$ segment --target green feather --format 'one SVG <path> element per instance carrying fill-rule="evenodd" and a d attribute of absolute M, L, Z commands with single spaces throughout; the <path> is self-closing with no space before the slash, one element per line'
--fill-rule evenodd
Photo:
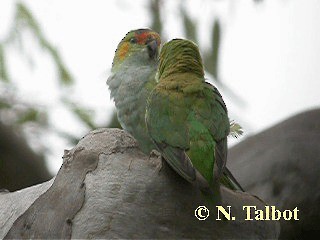
<path fill-rule="evenodd" d="M 156 58 L 149 58 L 146 45 L 130 44 L 131 39 L 137 34 L 144 33 L 151 33 L 160 40 L 157 34 L 147 29 L 140 29 L 129 32 L 118 45 L 113 64 L 112 73 L 107 82 L 111 91 L 111 96 L 115 102 L 118 117 L 122 127 L 132 134 L 137 140 L 142 151 L 147 154 L 153 149 L 157 148 L 161 150 L 162 155 L 177 172 L 188 181 L 194 182 L 197 178 L 196 168 L 207 185 L 214 177 L 213 170 L 216 158 L 221 158 L 220 166 L 222 170 L 224 163 L 223 159 L 226 151 L 226 145 L 223 140 L 216 142 L 216 140 L 223 139 L 228 131 L 227 126 L 224 132 L 219 124 L 222 114 L 226 114 L 227 110 L 219 91 L 213 86 L 204 82 L 203 66 L 197 46 L 191 42 L 184 42 L 182 46 L 180 40 L 174 40 L 171 46 L 165 45 L 161 57 L 162 61 L 158 64 Z M 158 83 L 160 77 L 166 80 L 163 93 L 171 92 L 164 97 L 153 91 L 156 105 L 154 109 L 146 107 L 146 100 L 152 90 Z M 149 112 L 153 116 L 151 125 L 155 134 L 154 139 L 150 138 L 145 125 L 145 112 Z M 225 173 L 220 182 L 230 188 L 235 189 L 229 175 Z M 219 108 L 221 113 L 213 115 L 211 111 L 202 110 L 209 108 Z M 194 112 L 188 116 L 184 110 L 194 106 Z M 130 46 L 126 55 L 123 46 L 129 42 Z M 164 142 L 162 136 L 167 136 L 169 143 Z M 183 124 L 186 117 L 190 121 L 188 125 Z M 203 99 L 198 101 L 193 100 L 196 94 L 200 96 L 195 98 Z M 191 133 L 189 138 L 186 137 L 185 132 Z M 193 96 L 184 100 L 184 95 Z M 202 100 L 212 98 L 214 102 Z M 211 137 L 211 132 L 215 132 L 215 136 Z M 161 70 L 156 73 L 158 66 Z M 177 102 L 175 98 L 182 98 Z M 178 74 L 179 81 L 175 79 Z M 167 127 L 169 121 L 171 126 Z M 157 132 L 161 132 L 158 137 Z"/>
<path fill-rule="evenodd" d="M 191 73 L 203 79 L 204 75 L 204 70 L 202 60 L 197 46 L 193 42 L 179 39 L 175 39 L 164 45 L 160 53 L 160 60 L 158 74 L 158 78 L 165 78 L 171 74 L 184 73 Z"/>
<path fill-rule="evenodd" d="M 238 138 L 243 134 L 243 130 L 241 126 L 242 125 L 240 125 L 233 120 L 231 121 L 230 122 L 230 136 L 235 137 L 233 138 Z"/>
<path fill-rule="evenodd" d="M 227 147 L 226 140 L 230 130 L 229 121 L 225 104 L 218 90 L 213 86 L 205 82 L 202 60 L 197 46 L 192 42 L 187 40 L 175 39 L 164 45 L 160 54 L 160 60 L 158 73 L 159 83 L 152 92 L 147 107 L 146 118 L 147 128 L 151 137 L 166 160 L 180 175 L 189 181 L 199 181 L 199 185 L 206 190 L 214 188 L 215 182 L 220 176 L 225 166 L 227 151 Z M 228 184 L 231 182 L 226 180 L 225 183 Z M 227 178 L 225 174 L 222 178 Z"/>

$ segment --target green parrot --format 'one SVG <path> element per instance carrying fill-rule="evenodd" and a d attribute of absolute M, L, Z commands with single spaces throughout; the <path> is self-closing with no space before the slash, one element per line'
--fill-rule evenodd
<path fill-rule="evenodd" d="M 112 69 L 112 73 L 108 79 L 107 83 L 111 92 L 111 96 L 114 100 L 117 111 L 117 116 L 122 128 L 129 132 L 138 142 L 140 148 L 145 154 L 149 154 L 155 148 L 153 143 L 147 133 L 145 122 L 145 117 L 146 101 L 151 91 L 156 85 L 156 81 L 155 76 L 157 71 L 159 47 L 161 42 L 159 34 L 150 29 L 139 29 L 128 32 L 126 35 L 118 45 L 113 61 Z"/>
<path fill-rule="evenodd" d="M 236 189 L 243 190 L 233 177 L 226 167 L 227 153 L 227 137 L 230 131 L 230 125 L 226 106 L 218 89 L 205 81 L 204 74 L 204 69 L 198 47 L 192 42 L 188 40 L 174 39 L 164 45 L 161 51 L 157 75 L 158 83 L 151 93 L 148 100 L 146 111 L 146 124 L 148 132 L 151 138 L 164 158 L 172 168 L 184 178 L 190 182 L 197 183 L 201 189 L 212 193 L 219 181 L 224 185 L 228 186 L 232 189 Z"/>
<path fill-rule="evenodd" d="M 146 154 L 150 154 L 151 151 L 157 148 L 147 133 L 145 122 L 145 112 L 147 99 L 153 88 L 157 85 L 156 76 L 158 65 L 158 57 L 161 40 L 159 34 L 150 29 L 138 29 L 128 32 L 118 45 L 114 58 L 110 76 L 107 81 L 111 95 L 115 103 L 117 111 L 117 116 L 122 128 L 129 132 L 137 141 L 141 150 Z M 234 183 L 230 188 L 235 189 L 242 189 L 234 186 L 240 186 L 229 171 L 226 169 L 224 173 L 230 177 Z M 232 122 L 232 128 L 235 128 L 233 136 L 241 135 L 241 127 L 237 124 Z"/>

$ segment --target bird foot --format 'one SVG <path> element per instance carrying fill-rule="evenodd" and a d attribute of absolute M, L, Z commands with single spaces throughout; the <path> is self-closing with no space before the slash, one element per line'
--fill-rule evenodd
<path fill-rule="evenodd" d="M 156 150 L 152 150 L 149 155 L 149 159 L 153 158 L 157 158 L 161 157 L 161 154 Z"/>
<path fill-rule="evenodd" d="M 154 150 L 152 150 L 149 155 L 149 159 L 155 166 L 156 164 L 156 171 L 159 172 L 160 172 L 163 166 L 163 162 L 162 164 L 163 159 L 161 155 L 158 151 Z"/>

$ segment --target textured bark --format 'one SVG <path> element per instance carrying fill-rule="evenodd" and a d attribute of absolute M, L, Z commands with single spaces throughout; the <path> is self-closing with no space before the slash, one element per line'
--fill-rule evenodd
<path fill-rule="evenodd" d="M 15 239 L 26 238 L 41 239 L 45 238 L 58 239 L 70 238 L 72 229 L 72 220 L 77 212 L 80 210 L 84 201 L 85 193 L 85 186 L 83 183 L 85 177 L 88 172 L 94 170 L 98 163 L 98 154 L 93 153 L 89 150 L 82 147 L 78 147 L 70 151 L 66 151 L 64 157 L 64 163 L 53 183 L 49 190 L 38 198 L 15 222 L 6 236 L 5 239 Z"/>
<path fill-rule="evenodd" d="M 236 217 L 236 221 L 216 221 L 217 212 L 214 206 L 206 201 L 198 188 L 186 182 L 174 172 L 165 163 L 159 172 L 160 159 L 146 156 L 138 149 L 135 140 L 123 131 L 116 129 L 100 129 L 87 134 L 68 155 L 55 180 L 17 192 L 0 194 L 0 237 L 15 238 L 52 238 L 57 237 L 66 238 L 70 237 L 75 238 L 173 238 L 250 239 L 276 239 L 280 231 L 279 223 L 275 221 L 244 221 L 245 213 L 242 209 L 242 205 L 255 205 L 260 209 L 264 209 L 265 204 L 259 199 L 246 193 L 234 192 L 221 187 L 220 191 L 223 206 L 231 206 L 232 215 Z M 206 205 L 210 210 L 210 217 L 204 221 L 197 220 L 194 215 L 194 210 L 200 205 Z M 83 203 L 79 209 L 79 203 Z"/>
<path fill-rule="evenodd" d="M 281 221 L 281 238 L 286 239 L 311 239 L 311 236 L 320 236 L 320 109 L 299 114 L 241 142 L 229 151 L 228 162 L 229 167 L 239 181 L 247 191 L 260 197 L 269 203 L 275 205 L 282 210 L 299 208 L 300 221 Z"/>

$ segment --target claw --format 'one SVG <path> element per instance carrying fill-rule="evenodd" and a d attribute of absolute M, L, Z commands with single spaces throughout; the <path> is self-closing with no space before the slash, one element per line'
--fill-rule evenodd
<path fill-rule="evenodd" d="M 149 160 L 152 160 L 152 158 L 156 158 L 156 161 L 153 160 L 153 162 L 156 166 L 156 171 L 159 172 L 160 172 L 163 166 L 163 162 L 162 164 L 163 159 L 161 155 L 158 151 L 154 150 L 152 150 L 149 155 Z"/>
<path fill-rule="evenodd" d="M 152 150 L 149 155 L 149 160 L 152 158 L 157 158 L 161 157 L 161 154 L 156 150 Z"/>

